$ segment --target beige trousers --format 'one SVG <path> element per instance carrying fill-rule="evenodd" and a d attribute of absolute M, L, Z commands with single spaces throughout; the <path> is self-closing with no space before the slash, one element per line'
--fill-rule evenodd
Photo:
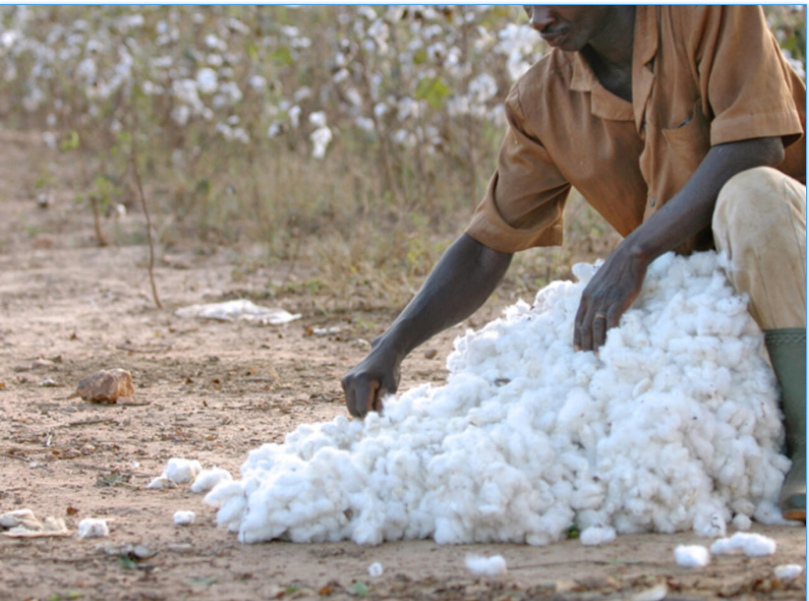
<path fill-rule="evenodd" d="M 763 330 L 806 327 L 806 186 L 772 168 L 760 167 L 739 173 L 728 181 L 719 194 L 714 212 L 712 227 L 717 250 L 727 253 L 731 264 L 729 276 L 737 291 L 748 295 L 750 299 L 749 311 Z"/>

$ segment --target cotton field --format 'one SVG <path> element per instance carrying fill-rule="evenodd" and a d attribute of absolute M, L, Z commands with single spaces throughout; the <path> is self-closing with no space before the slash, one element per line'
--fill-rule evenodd
<path fill-rule="evenodd" d="M 608 544 L 619 533 L 694 531 L 701 536 L 723 537 L 731 525 L 751 518 L 770 523 L 781 521 L 774 504 L 790 461 L 778 453 L 783 436 L 773 373 L 760 355 L 762 334 L 746 310 L 746 300 L 733 294 L 715 253 L 702 253 L 686 259 L 669 253 L 652 264 L 641 295 L 598 354 L 573 351 L 572 326 L 582 291 L 597 267 L 582 263 L 573 268 L 579 282 L 555 282 L 538 293 L 532 305 L 521 303 L 506 310 L 504 317 L 458 339 L 447 363 L 451 374 L 445 386 L 423 385 L 387 401 L 382 415 L 301 426 L 281 444 L 267 444 L 253 451 L 241 468 L 241 480 L 220 482 L 204 499 L 218 509 L 217 521 L 248 543 L 278 539 L 309 543 L 350 539 L 362 545 L 404 539 L 432 538 L 440 544 L 510 542 L 544 545 L 562 539 L 573 525 L 580 529 L 582 544 Z"/>
<path fill-rule="evenodd" d="M 94 216 L 122 203 L 131 209 L 137 204 L 127 193 L 133 162 L 141 166 L 149 201 L 159 215 L 167 214 L 193 231 L 210 231 L 227 240 L 287 238 L 337 222 L 349 237 L 357 224 L 341 224 L 346 215 L 360 215 L 380 228 L 393 219 L 418 227 L 416 215 L 426 215 L 434 230 L 468 211 L 484 192 L 504 129 L 502 102 L 513 82 L 547 50 L 519 6 L 449 5 L 373 6 L 3 6 L 0 10 L 0 117 L 6 127 L 33 128 L 52 152 L 79 152 L 88 165 L 77 173 L 77 200 L 94 205 Z M 804 18 L 799 8 L 767 7 L 772 26 L 790 59 L 802 70 Z M 32 178 L 45 195 L 58 178 L 47 165 L 37 165 Z"/>

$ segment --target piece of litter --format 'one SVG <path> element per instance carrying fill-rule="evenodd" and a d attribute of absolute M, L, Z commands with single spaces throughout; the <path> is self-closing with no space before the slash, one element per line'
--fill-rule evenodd
<path fill-rule="evenodd" d="M 62 518 L 48 517 L 42 522 L 29 510 L 23 509 L 3 515 L 3 523 L 8 524 L 14 523 L 7 532 L 3 532 L 4 536 L 11 538 L 44 538 L 70 536 L 70 532 L 67 528 L 65 522 Z"/>
<path fill-rule="evenodd" d="M 191 482 L 202 470 L 200 462 L 196 460 L 190 460 L 182 458 L 170 458 L 163 472 L 166 477 L 177 484 Z"/>
<path fill-rule="evenodd" d="M 497 576 L 505 574 L 507 570 L 506 560 L 500 555 L 496 555 L 487 557 L 470 554 L 466 556 L 465 564 L 467 570 L 476 575 L 485 576 Z"/>
<path fill-rule="evenodd" d="M 631 601 L 662 601 L 668 594 L 668 588 L 666 583 L 661 583 L 651 588 L 641 591 L 635 594 L 631 597 Z"/>
<path fill-rule="evenodd" d="M 150 558 L 158 554 L 158 552 L 144 545 L 134 545 L 129 543 L 118 545 L 108 543 L 97 545 L 94 549 L 95 552 L 102 552 L 114 556 L 132 558 L 141 560 Z"/>
<path fill-rule="evenodd" d="M 732 537 L 720 539 L 714 542 L 711 547 L 711 553 L 718 555 L 744 554 L 750 557 L 761 557 L 774 554 L 777 547 L 775 540 L 762 535 L 751 533 L 737 532 Z"/>
<path fill-rule="evenodd" d="M 606 528 L 593 526 L 586 529 L 580 533 L 579 538 L 581 543 L 586 546 L 595 546 L 614 541 L 617 535 L 615 529 L 607 526 Z"/>
<path fill-rule="evenodd" d="M 81 520 L 78 526 L 78 538 L 97 538 L 109 536 L 109 529 L 105 519 L 84 518 L 86 519 Z"/>
<path fill-rule="evenodd" d="M 383 566 L 378 562 L 373 562 L 368 568 L 368 572 L 369 576 L 374 578 L 382 576 L 384 572 Z"/>
<path fill-rule="evenodd" d="M 175 512 L 173 517 L 175 524 L 184 526 L 192 524 L 195 520 L 195 513 L 192 511 L 183 510 L 179 510 Z"/>
<path fill-rule="evenodd" d="M 803 566 L 796 564 L 785 564 L 774 567 L 774 576 L 780 581 L 787 581 L 797 578 L 803 571 Z"/>
<path fill-rule="evenodd" d="M 178 317 L 207 319 L 223 321 L 229 321 L 244 320 L 257 325 L 279 325 L 299 319 L 302 314 L 292 314 L 280 308 L 268 308 L 259 306 L 246 299 L 238 299 L 221 303 L 203 304 L 194 305 L 179 309 L 175 313 Z"/>
<path fill-rule="evenodd" d="M 232 481 L 232 475 L 226 470 L 221 468 L 215 467 L 214 468 L 203 470 L 197 475 L 191 487 L 191 491 L 195 493 L 200 493 L 209 491 L 221 482 L 226 481 Z"/>
<path fill-rule="evenodd" d="M 0 526 L 4 528 L 12 528 L 29 523 L 39 523 L 31 509 L 20 509 L 5 513 L 0 516 Z"/>
<path fill-rule="evenodd" d="M 710 563 L 710 555 L 709 551 L 706 547 L 699 545 L 681 545 L 676 547 L 674 553 L 677 564 L 682 567 L 689 568 L 697 568 L 704 567 Z"/>
<path fill-rule="evenodd" d="M 738 531 L 748 531 L 752 527 L 752 523 L 751 519 L 747 516 L 743 514 L 737 514 L 732 521 L 733 527 Z"/>
<path fill-rule="evenodd" d="M 162 489 L 171 488 L 175 487 L 175 483 L 168 478 L 164 474 L 151 480 L 146 486 L 147 489 Z"/>

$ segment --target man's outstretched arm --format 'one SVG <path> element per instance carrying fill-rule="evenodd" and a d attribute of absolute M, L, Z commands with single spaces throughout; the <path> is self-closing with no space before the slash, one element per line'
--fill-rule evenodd
<path fill-rule="evenodd" d="M 434 335 L 460 322 L 476 311 L 488 298 L 502 279 L 510 264 L 513 255 L 496 251 L 464 234 L 453 243 L 433 269 L 422 287 L 387 331 L 374 341 L 373 348 L 367 357 L 342 379 L 348 409 L 353 416 L 362 417 L 369 411 L 382 409 L 381 397 L 385 394 L 397 392 L 400 364 L 411 351 Z"/>

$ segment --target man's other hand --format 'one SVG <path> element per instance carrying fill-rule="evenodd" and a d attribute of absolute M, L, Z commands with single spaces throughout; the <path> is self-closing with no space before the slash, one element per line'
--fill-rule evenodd
<path fill-rule="evenodd" d="M 637 254 L 624 250 L 619 246 L 598 270 L 584 290 L 574 324 L 574 347 L 578 350 L 597 350 L 605 343 L 607 331 L 618 325 L 621 317 L 639 295 L 647 270 L 647 262 Z"/>
<path fill-rule="evenodd" d="M 347 374 L 341 381 L 348 410 L 352 416 L 362 418 L 370 411 L 381 412 L 383 408 L 382 397 L 387 394 L 394 394 L 398 388 L 400 377 L 400 369 L 399 362 L 376 344 L 374 348 L 364 360 Z"/>

